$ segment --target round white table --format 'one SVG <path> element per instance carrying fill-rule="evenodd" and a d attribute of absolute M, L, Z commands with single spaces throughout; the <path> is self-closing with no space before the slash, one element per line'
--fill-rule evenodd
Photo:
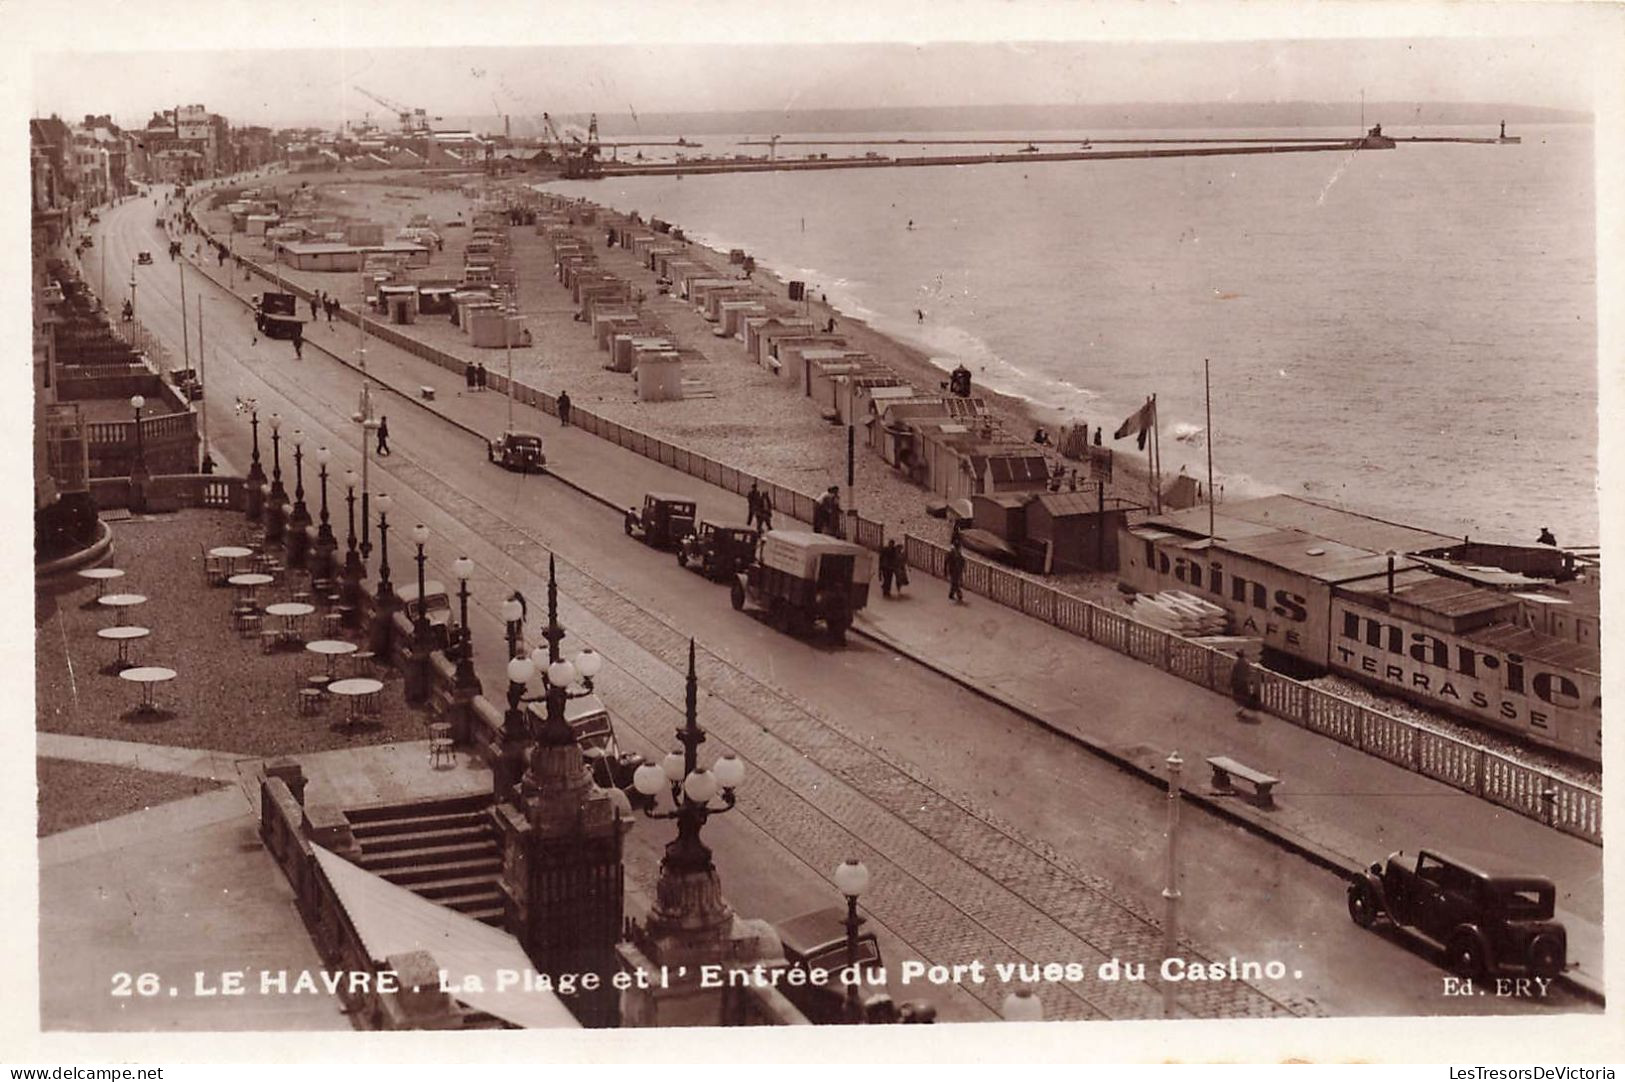
<path fill-rule="evenodd" d="M 349 699 L 346 728 L 361 723 L 366 697 L 382 692 L 383 682 L 373 678 L 358 677 L 335 681 L 327 685 L 328 693 Z"/>
<path fill-rule="evenodd" d="M 231 546 L 221 546 L 208 550 L 208 556 L 226 560 L 226 573 L 228 577 L 235 573 L 235 561 L 239 559 L 245 559 L 253 555 L 252 550 L 243 546 Z"/>
<path fill-rule="evenodd" d="M 267 606 L 264 611 L 268 615 L 279 617 L 283 619 L 282 641 L 287 642 L 300 641 L 296 621 L 315 612 L 315 606 L 305 602 L 281 602 Z"/>
<path fill-rule="evenodd" d="M 123 577 L 126 573 L 124 569 L 107 567 L 97 567 L 78 571 L 77 576 L 97 583 L 97 599 L 104 595 L 107 586 L 110 581 Z"/>
<path fill-rule="evenodd" d="M 237 588 L 240 601 L 252 603 L 256 600 L 258 587 L 272 584 L 275 580 L 272 575 L 261 573 L 241 573 L 230 576 L 227 580 L 228 584 Z"/>
<path fill-rule="evenodd" d="M 310 652 L 325 656 L 329 679 L 336 679 L 336 661 L 338 657 L 354 653 L 359 649 L 356 643 L 340 640 L 316 640 L 306 644 L 305 649 Z"/>
<path fill-rule="evenodd" d="M 136 710 L 141 713 L 149 713 L 158 712 L 153 700 L 154 689 L 157 684 L 173 679 L 177 676 L 176 671 L 165 667 L 153 666 L 145 666 L 125 669 L 118 674 L 120 678 L 140 685 L 142 689 L 142 699 Z"/>
<path fill-rule="evenodd" d="M 132 641 L 149 636 L 150 632 L 148 628 L 130 625 L 119 625 L 98 629 L 97 637 L 118 643 L 117 665 L 120 670 L 129 667 L 128 648 Z"/>
<path fill-rule="evenodd" d="M 147 599 L 144 595 L 134 594 L 111 594 L 98 598 L 98 604 L 114 609 L 117 614 L 117 623 L 123 625 L 128 609 L 145 603 Z"/>

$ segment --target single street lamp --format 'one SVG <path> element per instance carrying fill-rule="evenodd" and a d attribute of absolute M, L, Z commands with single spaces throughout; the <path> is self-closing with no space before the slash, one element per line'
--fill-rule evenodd
<path fill-rule="evenodd" d="M 1166 885 L 1162 893 L 1165 903 L 1163 955 L 1165 959 L 1176 957 L 1178 910 L 1181 895 L 1179 884 L 1179 869 L 1177 851 L 1179 808 L 1181 801 L 1181 774 L 1183 761 L 1176 749 L 1165 760 L 1168 770 L 1167 799 L 1167 848 Z M 1161 983 L 1163 1015 L 1168 1018 L 1173 1017 L 1176 1009 L 1177 983 L 1164 979 Z"/>
<path fill-rule="evenodd" d="M 259 423 L 256 400 L 240 400 L 239 411 L 246 410 L 250 413 L 252 440 L 251 463 L 246 478 L 247 504 L 246 511 L 249 522 L 258 523 L 262 520 L 266 481 L 266 476 L 263 469 L 258 435 Z"/>
<path fill-rule="evenodd" d="M 838 888 L 847 899 L 847 915 L 843 923 L 846 933 L 848 981 L 845 999 L 846 1022 L 859 1023 L 864 1019 L 858 988 L 862 975 L 859 969 L 858 946 L 858 935 L 864 919 L 857 911 L 858 899 L 869 883 L 870 873 L 862 862 L 849 858 L 834 870 L 834 878 Z"/>
<path fill-rule="evenodd" d="M 285 522 L 283 509 L 288 497 L 283 484 L 280 463 L 280 416 L 274 412 L 269 419 L 273 452 L 273 468 L 270 487 L 267 493 L 267 541 L 280 542 L 283 537 Z"/>
<path fill-rule="evenodd" d="M 356 497 L 355 490 L 357 475 L 352 469 L 345 472 L 347 517 L 346 557 L 342 575 L 345 604 L 351 608 L 347 615 L 353 622 L 359 613 L 360 584 L 365 575 L 365 568 L 358 550 L 355 526 Z"/>
<path fill-rule="evenodd" d="M 459 581 L 460 621 L 461 646 L 457 660 L 456 684 L 460 689 L 477 685 L 478 681 L 472 665 L 473 654 L 472 635 L 468 619 L 469 580 L 474 570 L 474 562 L 466 556 L 462 556 L 453 562 L 454 572 Z"/>
<path fill-rule="evenodd" d="M 378 422 L 372 415 L 370 395 L 370 385 L 364 382 L 361 389 L 360 408 L 352 415 L 352 419 L 361 425 L 362 450 L 361 491 L 362 526 L 360 549 L 363 560 L 370 558 L 372 548 L 369 529 L 370 513 L 370 498 L 369 471 L 373 433 L 378 428 Z"/>
<path fill-rule="evenodd" d="M 316 455 L 319 467 L 320 506 L 315 546 L 315 569 L 321 578 L 331 577 L 337 544 L 330 522 L 328 499 L 328 465 L 331 456 L 327 447 L 321 446 Z"/>
<path fill-rule="evenodd" d="M 524 612 L 524 607 L 517 594 L 502 602 L 500 611 L 505 627 L 509 659 L 515 659 L 519 653 L 519 641 L 522 635 Z"/>
<path fill-rule="evenodd" d="M 381 493 L 376 501 L 379 514 L 380 560 L 377 588 L 377 594 L 380 600 L 390 597 L 393 593 L 393 588 L 391 583 L 387 547 L 388 521 L 387 516 L 393 505 L 392 498 L 386 493 Z"/>
<path fill-rule="evenodd" d="M 426 560 L 425 545 L 430 533 L 426 525 L 420 523 L 413 528 L 412 536 L 417 548 L 416 558 L 417 568 L 417 602 L 413 630 L 414 649 L 421 653 L 426 653 L 429 646 L 430 628 L 425 601 L 425 572 Z"/>
<path fill-rule="evenodd" d="M 130 291 L 130 296 L 129 300 L 132 318 L 136 310 L 135 304 L 136 300 L 137 281 L 136 276 L 136 260 L 132 257 L 131 264 L 131 271 L 129 283 Z"/>
<path fill-rule="evenodd" d="M 659 764 L 646 763 L 636 769 L 632 783 L 639 793 L 650 799 L 643 812 L 651 819 L 676 819 L 679 836 L 667 845 L 661 864 L 661 877 L 713 873 L 712 853 L 699 836 L 709 816 L 724 813 L 736 807 L 735 789 L 741 784 L 745 771 L 743 762 L 731 754 L 720 757 L 709 771 L 698 767 L 697 750 L 706 737 L 697 720 L 697 684 L 694 643 L 691 638 L 686 689 L 686 724 L 675 732 L 683 750 L 670 752 Z M 668 787 L 674 808 L 668 812 L 654 812 L 654 798 Z M 722 806 L 713 807 L 710 802 L 721 792 Z"/>
<path fill-rule="evenodd" d="M 145 482 L 149 476 L 144 454 L 144 439 L 142 425 L 142 410 L 146 402 L 142 395 L 135 394 L 129 400 L 134 412 L 134 428 L 135 442 L 134 455 L 130 475 L 133 482 Z"/>
<path fill-rule="evenodd" d="M 293 501 L 287 523 L 287 538 L 288 560 L 290 566 L 304 568 L 309 539 L 306 530 L 311 523 L 311 517 L 305 502 L 302 474 L 303 446 L 303 431 L 295 429 L 291 437 L 294 449 L 296 482 Z"/>

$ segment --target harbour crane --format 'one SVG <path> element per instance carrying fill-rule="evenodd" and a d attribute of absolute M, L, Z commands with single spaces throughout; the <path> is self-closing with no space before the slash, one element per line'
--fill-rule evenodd
<path fill-rule="evenodd" d="M 400 123 L 403 134 L 412 135 L 427 133 L 430 129 L 428 117 L 424 109 L 410 107 L 387 98 L 358 85 L 353 84 L 355 90 L 381 105 L 395 112 Z M 442 118 L 434 116 L 435 121 Z"/>

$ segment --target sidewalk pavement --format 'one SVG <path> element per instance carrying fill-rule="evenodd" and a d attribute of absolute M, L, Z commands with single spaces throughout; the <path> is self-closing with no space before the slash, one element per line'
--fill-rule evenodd
<path fill-rule="evenodd" d="M 1239 714 L 1229 699 L 978 596 L 961 605 L 947 600 L 945 583 L 920 573 L 900 599 L 873 598 L 853 629 L 1148 777 L 1164 778 L 1168 753 L 1177 749 L 1186 763 L 1184 782 L 1191 799 L 1346 875 L 1401 849 L 1430 847 L 1475 863 L 1555 879 L 1560 915 L 1567 925 L 1576 983 L 1599 992 L 1603 976 L 1601 848 L 1265 714 Z M 744 521 L 745 499 L 557 421 L 530 406 L 514 405 L 515 425 L 545 434 L 550 475 L 618 510 L 640 504 L 645 491 L 684 491 L 697 495 L 699 516 Z M 506 426 L 507 397 L 494 392 L 466 392 L 456 374 L 372 337 L 368 340 L 368 376 L 475 434 L 495 438 Z M 1262 810 L 1211 789 L 1205 757 L 1227 755 L 1282 779 L 1274 809 Z M 331 353 L 354 368 L 353 333 Z M 425 383 L 444 390 L 432 404 L 415 396 Z M 326 335 L 312 334 L 306 343 L 327 351 Z M 793 521 L 780 509 L 779 524 Z"/>

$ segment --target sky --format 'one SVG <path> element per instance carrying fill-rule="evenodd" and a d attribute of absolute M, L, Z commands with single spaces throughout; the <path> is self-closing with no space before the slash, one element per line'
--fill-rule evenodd
<path fill-rule="evenodd" d="M 1378 100 L 1485 101 L 1589 110 L 1598 64 L 1589 51 L 1605 13 L 1595 5 L 1381 4 L 1132 5 L 940 0 L 933 4 L 832 0 L 788 14 L 726 0 L 693 0 L 680 6 L 617 2 L 485 6 L 476 20 L 457 5 L 396 2 L 245 5 L 243 10 L 174 0 L 148 0 L 132 20 L 128 8 L 85 0 L 73 9 L 120 11 L 108 32 L 94 17 L 76 17 L 70 33 L 31 13 L 22 38 L 32 62 L 32 111 L 72 117 L 111 110 L 120 123 L 142 125 L 154 109 L 197 102 L 237 123 L 334 125 L 341 116 L 387 122 L 389 110 L 355 91 L 356 85 L 436 115 L 642 112 L 1145 101 L 1333 101 Z"/>

